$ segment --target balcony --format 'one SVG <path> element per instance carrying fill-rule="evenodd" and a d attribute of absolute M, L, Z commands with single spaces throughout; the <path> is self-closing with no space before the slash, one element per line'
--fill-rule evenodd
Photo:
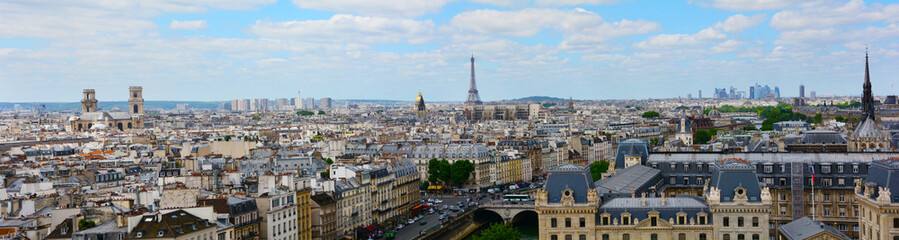
<path fill-rule="evenodd" d="M 258 217 L 254 219 L 241 224 L 238 224 L 233 227 L 236 229 L 259 223 L 263 221 L 263 219 L 262 217 Z"/>

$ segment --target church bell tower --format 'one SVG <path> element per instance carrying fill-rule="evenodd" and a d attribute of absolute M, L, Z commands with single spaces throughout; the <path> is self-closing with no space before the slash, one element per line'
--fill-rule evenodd
<path fill-rule="evenodd" d="M 144 111 L 143 105 L 144 101 L 142 97 L 142 86 L 132 86 L 128 88 L 130 93 L 129 96 L 129 113 L 133 115 L 143 115 Z"/>

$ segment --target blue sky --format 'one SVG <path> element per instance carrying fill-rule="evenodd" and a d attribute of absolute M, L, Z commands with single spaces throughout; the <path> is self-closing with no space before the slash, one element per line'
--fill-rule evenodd
<path fill-rule="evenodd" d="M 650 1 L 628 0 L 397 0 L 393 1 L 347 0 L 183 0 L 93 1 L 9 0 L 0 2 L 0 22 L 16 24 L 0 24 L 0 102 L 79 101 L 81 89 L 96 88 L 100 101 L 126 100 L 128 86 L 143 85 L 145 100 L 226 100 L 236 98 L 274 98 L 302 96 L 320 98 L 413 100 L 420 89 L 427 101 L 464 101 L 468 87 L 470 55 L 475 54 L 478 85 L 482 99 L 489 101 L 539 95 L 585 99 L 635 99 L 685 96 L 701 90 L 707 98 L 715 88 L 734 87 L 744 90 L 756 83 L 780 87 L 783 96 L 797 96 L 800 83 L 819 94 L 860 95 L 866 44 L 871 54 L 871 72 L 875 95 L 897 94 L 892 88 L 899 75 L 899 5 L 889 1 L 801 0 L 720 0 Z"/>

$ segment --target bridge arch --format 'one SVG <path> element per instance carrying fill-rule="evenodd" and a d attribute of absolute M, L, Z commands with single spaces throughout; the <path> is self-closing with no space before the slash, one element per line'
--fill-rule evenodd
<path fill-rule="evenodd" d="M 537 212 L 533 210 L 524 210 L 515 214 L 508 222 L 511 225 L 517 227 L 521 229 L 538 229 L 538 222 L 539 220 Z"/>
<path fill-rule="evenodd" d="M 492 210 L 482 208 L 478 208 L 473 214 L 473 219 L 475 222 L 488 224 L 491 223 L 505 223 L 505 220 L 501 214 Z"/>

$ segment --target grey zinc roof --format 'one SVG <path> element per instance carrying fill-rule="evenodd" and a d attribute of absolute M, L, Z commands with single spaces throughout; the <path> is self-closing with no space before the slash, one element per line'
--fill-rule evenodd
<path fill-rule="evenodd" d="M 633 156 L 640 155 L 642 160 L 647 159 L 649 150 L 647 142 L 639 139 L 629 139 L 621 142 L 618 147 L 616 154 L 615 163 L 615 168 L 622 169 L 625 165 L 624 160 L 625 156 Z"/>
<path fill-rule="evenodd" d="M 544 188 L 548 194 L 548 202 L 553 203 L 557 203 L 561 201 L 562 191 L 566 189 L 571 189 L 573 192 L 575 203 L 583 203 L 587 202 L 587 195 L 589 190 L 594 188 L 592 177 L 588 170 L 584 167 L 572 164 L 566 164 L 548 170 L 548 176 Z"/>
<path fill-rule="evenodd" d="M 781 225 L 778 229 L 788 240 L 803 240 L 825 231 L 829 232 L 842 239 L 851 239 L 839 231 L 830 226 L 814 220 L 806 216 L 806 217 L 801 218 L 787 224 Z"/>
<path fill-rule="evenodd" d="M 596 186 L 597 192 L 601 193 L 605 193 L 610 191 L 615 192 L 629 192 L 633 189 L 638 189 L 660 174 L 661 170 L 639 165 L 635 165 L 619 171 L 614 175 L 608 178 L 597 181 L 593 184 Z"/>
<path fill-rule="evenodd" d="M 665 198 L 665 204 L 662 206 L 662 198 L 645 198 L 646 205 L 642 204 L 643 198 L 615 198 L 608 201 L 600 207 L 598 217 L 602 214 L 606 213 L 610 214 L 612 218 L 619 219 L 623 213 L 628 213 L 632 217 L 642 221 L 648 218 L 650 212 L 658 212 L 661 221 L 668 221 L 668 219 L 676 218 L 679 213 L 687 214 L 687 218 L 695 219 L 698 213 L 705 213 L 711 215 L 709 208 L 698 196 L 681 196 L 672 198 Z M 711 222 L 712 217 L 707 220 Z M 597 220 L 597 225 L 601 222 Z"/>
<path fill-rule="evenodd" d="M 801 144 L 846 144 L 847 142 L 843 136 L 837 132 L 833 131 L 817 130 L 812 130 L 804 133 L 800 141 Z"/>
<path fill-rule="evenodd" d="M 735 195 L 735 190 L 739 187 L 744 188 L 749 202 L 760 202 L 761 188 L 756 173 L 756 169 L 749 164 L 733 160 L 725 160 L 727 161 L 716 163 L 709 186 L 719 188 L 722 202 L 732 202 Z"/>
<path fill-rule="evenodd" d="M 730 154 L 714 153 L 665 153 L 651 154 L 647 160 L 647 164 L 658 163 L 674 163 L 678 162 L 699 163 L 712 163 L 725 158 L 740 158 L 748 161 L 752 163 L 790 163 L 795 161 L 821 163 L 868 163 L 874 160 L 878 160 L 898 156 L 895 153 L 811 153 L 777 152 L 779 153 L 734 153 Z"/>
<path fill-rule="evenodd" d="M 889 189 L 892 195 L 890 196 L 891 202 L 899 202 L 899 158 L 889 158 L 872 162 L 866 181 L 870 185 L 872 184 L 878 187 L 883 187 Z M 874 198 L 878 197 L 880 191 L 874 191 Z"/>
<path fill-rule="evenodd" d="M 76 232 L 79 234 L 95 234 L 116 233 L 127 233 L 127 227 L 119 227 L 115 221 L 106 221 L 94 227 Z"/>
<path fill-rule="evenodd" d="M 852 134 L 852 136 L 862 138 L 886 138 L 885 131 L 876 123 L 875 119 L 869 117 L 864 120 L 856 129 Z"/>

